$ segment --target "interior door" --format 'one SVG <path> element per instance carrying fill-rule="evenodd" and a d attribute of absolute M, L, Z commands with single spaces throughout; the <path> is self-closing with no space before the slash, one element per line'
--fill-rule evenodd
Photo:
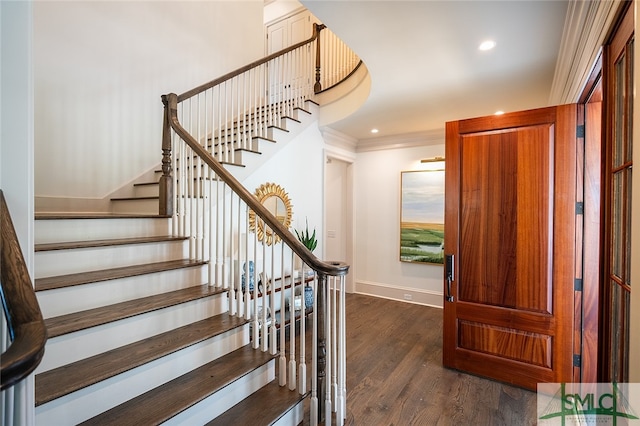
<path fill-rule="evenodd" d="M 574 285 L 576 258 L 576 185 L 577 171 L 576 138 L 577 109 L 574 104 L 451 122 L 446 124 L 445 233 L 445 283 L 443 361 L 445 366 L 535 390 L 537 382 L 571 382 L 573 377 L 573 357 Z"/>
<path fill-rule="evenodd" d="M 315 23 L 316 20 L 307 9 L 294 15 L 270 24 L 266 27 L 267 37 L 267 56 L 307 39 L 311 37 L 313 32 L 312 19 Z M 274 73 L 270 73 L 268 78 L 269 82 L 270 103 L 274 104 L 283 100 L 296 96 L 291 92 L 300 86 L 300 79 L 308 77 L 305 69 L 304 71 L 300 65 L 289 64 L 290 68 L 287 72 L 292 74 L 286 76 L 285 82 L 282 80 L 283 76 L 278 71 Z M 283 61 L 287 59 L 279 59 Z"/>
<path fill-rule="evenodd" d="M 312 34 L 312 25 L 311 27 L 312 16 L 308 9 L 292 16 L 282 19 L 270 24 L 266 27 L 267 37 L 267 55 L 278 51 L 309 38 Z"/>

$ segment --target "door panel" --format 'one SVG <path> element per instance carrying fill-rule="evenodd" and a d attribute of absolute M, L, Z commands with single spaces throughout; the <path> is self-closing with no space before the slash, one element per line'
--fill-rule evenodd
<path fill-rule="evenodd" d="M 576 154 L 575 133 L 577 112 L 575 105 L 569 105 L 447 123 L 446 142 L 445 253 L 455 255 L 453 279 L 451 285 L 452 301 L 445 301 L 443 363 L 447 366 L 533 389 L 538 382 L 572 381 L 573 342 L 572 337 L 575 251 Z"/>
<path fill-rule="evenodd" d="M 274 53 L 312 37 L 313 32 L 313 22 L 317 21 L 307 9 L 301 12 L 270 24 L 266 27 L 267 37 L 267 55 Z M 268 77 L 269 91 L 270 95 L 269 102 L 275 104 L 284 100 L 284 99 L 297 97 L 298 93 L 293 93 L 292 90 L 299 90 L 309 73 L 299 65 L 288 64 L 291 68 L 286 71 L 293 74 L 285 76 L 281 75 L 282 71 L 270 72 Z M 281 59 L 278 61 L 287 61 L 290 59 Z"/>

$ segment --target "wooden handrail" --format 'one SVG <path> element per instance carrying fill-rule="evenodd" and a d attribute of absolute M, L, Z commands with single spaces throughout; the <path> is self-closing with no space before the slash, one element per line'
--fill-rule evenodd
<path fill-rule="evenodd" d="M 207 83 L 201 85 L 177 96 L 177 102 L 181 102 L 224 82 L 250 70 L 251 69 L 267 63 L 273 59 L 295 50 L 317 39 L 320 33 L 326 26 L 322 24 L 318 24 L 314 23 L 312 36 L 309 39 L 305 40 L 267 56 L 228 73 Z"/>
<path fill-rule="evenodd" d="M 216 174 L 224 182 L 271 228 L 306 264 L 319 273 L 334 276 L 347 275 L 349 266 L 341 262 L 325 262 L 320 260 L 314 255 L 279 221 L 259 202 L 255 196 L 251 193 L 219 162 L 204 148 L 194 138 L 180 123 L 177 116 L 178 95 L 173 93 L 162 96 L 170 126 L 177 134 Z"/>
<path fill-rule="evenodd" d="M 319 420 L 326 416 L 325 408 L 330 409 L 329 374 L 331 362 L 345 366 L 346 360 L 343 349 L 339 356 L 327 352 L 331 345 L 327 340 L 330 336 L 336 346 L 344 345 L 344 297 L 340 302 L 341 308 L 332 307 L 329 298 L 332 291 L 334 300 L 338 289 L 344 295 L 344 285 L 349 266 L 342 262 L 326 262 L 319 259 L 277 218 L 223 166 L 223 162 L 234 163 L 236 150 L 253 150 L 253 138 L 270 138 L 268 128 L 294 112 L 321 90 L 324 83 L 331 85 L 351 65 L 333 68 L 332 78 L 321 81 L 320 32 L 325 26 L 314 24 L 313 37 L 261 59 L 180 95 L 173 93 L 162 96 L 164 109 L 160 214 L 173 217 L 177 232 L 191 236 L 190 254 L 195 258 L 210 256 L 209 274 L 211 284 L 234 290 L 235 277 L 226 275 L 226 250 L 238 253 L 238 258 L 229 260 L 239 268 L 243 258 L 238 250 L 242 243 L 230 235 L 227 243 L 225 231 L 233 235 L 233 225 L 226 222 L 226 198 L 211 204 L 198 202 L 200 198 L 213 200 L 213 194 L 208 194 L 202 183 L 209 179 L 223 183 L 223 195 L 230 188 L 229 197 L 245 203 L 237 211 L 254 212 L 272 232 L 282 240 L 282 269 L 285 246 L 291 251 L 291 269 L 294 264 L 294 255 L 315 272 L 313 365 L 314 380 L 311 387 L 311 416 Z M 258 316 L 258 297 L 262 297 L 262 307 L 268 304 L 264 294 L 230 292 L 231 315 L 253 316 L 253 344 L 256 349 L 261 345 L 263 351 L 269 350 L 269 340 L 275 346 L 276 338 L 267 339 L 268 330 L 266 308 L 262 310 L 262 323 Z M 289 370 L 289 389 L 307 389 L 305 357 L 302 349 L 299 365 L 292 357 L 282 371 Z M 246 232 L 245 261 L 250 259 L 248 231 Z M 295 378 L 295 369 L 300 368 L 299 382 Z M 274 292 L 269 305 L 275 310 Z M 340 320 L 333 317 L 339 309 L 342 316 Z M 286 357 L 283 352 L 279 362 L 286 364 Z M 173 169 L 181 171 L 179 176 L 172 176 Z M 281 375 L 280 386 L 288 381 Z M 207 208 L 216 209 L 216 213 L 207 213 Z M 222 225 L 217 219 L 222 209 Z M 172 154 L 176 149 L 178 156 L 172 160 Z M 315 86 L 311 73 L 315 68 Z M 241 220 L 239 214 L 237 237 Z M 235 209 L 229 206 L 230 216 Z M 315 55 L 308 47 L 315 47 Z M 305 322 L 301 322 L 302 336 Z M 339 334 L 342 343 L 336 343 Z M 343 392 L 341 401 L 347 401 Z M 216 185 L 216 198 L 220 194 Z M 345 60 L 342 65 L 353 63 Z M 341 324 L 336 332 L 336 323 Z M 284 305 L 284 291 L 281 295 Z"/>
<path fill-rule="evenodd" d="M 314 91 L 316 95 L 327 91 L 336 87 L 349 80 L 358 70 L 363 64 L 363 60 L 360 60 L 354 68 L 345 76 L 341 80 L 330 86 L 323 88 L 320 85 L 320 88 L 316 88 Z"/>
<path fill-rule="evenodd" d="M 4 390 L 14 385 L 33 372 L 40 362 L 44 354 L 47 333 L 43 318 L 14 228 L 2 191 L 0 189 L 0 216 L 1 238 L 0 242 L 1 260 L 1 273 L 0 292 L 7 324 L 12 341 L 6 352 L 2 353 L 0 359 L 1 383 L 0 390 Z"/>

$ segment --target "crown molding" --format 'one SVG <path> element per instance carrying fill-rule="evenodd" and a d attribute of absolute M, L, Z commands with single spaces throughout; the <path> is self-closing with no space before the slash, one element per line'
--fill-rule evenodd
<path fill-rule="evenodd" d="M 569 2 L 562 39 L 560 46 L 549 102 L 552 105 L 577 102 L 582 92 L 605 41 L 609 30 L 620 8 L 622 0 L 600 1 L 581 1 L 575 0 Z"/>
<path fill-rule="evenodd" d="M 377 151 L 375 150 L 397 149 L 408 148 L 429 145 L 437 145 L 444 144 L 445 140 L 445 133 L 444 128 L 429 131 L 403 134 L 372 138 L 362 139 L 357 142 L 356 152 Z"/>
<path fill-rule="evenodd" d="M 355 153 L 358 141 L 358 140 L 352 137 L 328 127 L 324 127 L 319 130 L 326 144 L 342 149 L 346 151 Z"/>

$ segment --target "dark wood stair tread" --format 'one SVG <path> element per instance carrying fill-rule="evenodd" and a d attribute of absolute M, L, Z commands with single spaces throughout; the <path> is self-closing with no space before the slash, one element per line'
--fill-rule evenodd
<path fill-rule="evenodd" d="M 137 299 L 51 318 L 45 320 L 49 338 L 55 337 L 96 326 L 101 325 L 153 311 L 226 292 L 226 290 L 204 284 L 196 286 Z"/>
<path fill-rule="evenodd" d="M 272 360 L 276 357 L 268 353 L 253 349 L 249 344 L 191 371 L 185 374 L 86 421 L 81 425 L 119 425 L 117 426 L 159 424 L 166 421 L 249 373 Z"/>
<path fill-rule="evenodd" d="M 184 259 L 176 260 L 113 268 L 103 270 L 91 271 L 48 277 L 38 278 L 34 279 L 36 291 L 43 291 L 96 282 L 111 280 L 177 269 L 201 266 L 207 262 Z"/>
<path fill-rule="evenodd" d="M 281 388 L 276 379 L 266 386 L 260 389 L 234 406 L 213 420 L 207 423 L 206 426 L 220 426 L 250 424 L 253 426 L 268 426 L 273 424 L 281 417 L 307 396 L 305 395 L 300 395 L 297 389 L 292 391 L 285 386 Z"/>
<path fill-rule="evenodd" d="M 83 241 L 74 241 L 50 243 L 43 243 L 35 244 L 34 250 L 37 252 L 44 251 L 75 249 L 97 247 L 103 247 L 121 245 L 140 244 L 160 242 L 181 241 L 186 240 L 188 237 L 158 236 L 153 236 L 149 237 L 122 238 L 116 239 L 91 240 Z"/>
<path fill-rule="evenodd" d="M 142 197 L 119 197 L 109 199 L 112 201 L 128 201 L 149 200 L 158 200 L 160 196 L 144 196 Z"/>
<path fill-rule="evenodd" d="M 223 313 L 219 315 L 212 317 L 175 329 L 66 365 L 35 375 L 35 398 L 37 406 L 122 373 L 190 346 L 248 323 L 244 318 Z"/>
<path fill-rule="evenodd" d="M 80 219 L 168 219 L 173 216 L 165 215 L 141 213 L 121 213 L 99 212 L 101 213 L 83 212 L 72 213 L 66 212 L 35 212 L 35 220 L 57 220 Z"/>

